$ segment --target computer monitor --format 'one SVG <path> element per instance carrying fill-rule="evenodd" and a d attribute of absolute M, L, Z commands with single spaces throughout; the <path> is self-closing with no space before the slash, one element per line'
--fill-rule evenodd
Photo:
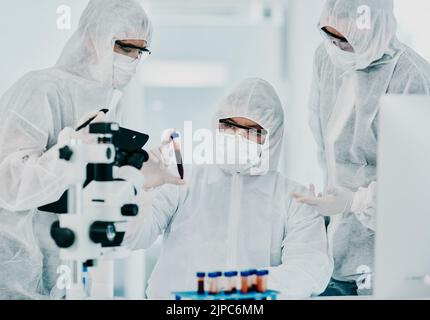
<path fill-rule="evenodd" d="M 387 96 L 382 99 L 379 122 L 378 178 L 378 198 L 376 228 L 374 287 L 374 296 L 378 299 L 411 299 L 430 298 L 430 285 L 426 285 L 424 280 L 426 275 L 430 275 L 430 98 L 421 96 Z"/>

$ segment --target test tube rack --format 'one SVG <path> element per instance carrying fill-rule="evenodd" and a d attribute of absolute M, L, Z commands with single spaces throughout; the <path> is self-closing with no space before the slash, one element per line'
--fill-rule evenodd
<path fill-rule="evenodd" d="M 255 292 L 242 293 L 239 291 L 236 293 L 229 293 L 229 294 L 222 292 L 215 295 L 207 293 L 201 294 L 194 292 L 174 292 L 175 299 L 178 300 L 276 300 L 279 292 L 271 290 L 267 290 L 267 291 L 263 293 Z"/>

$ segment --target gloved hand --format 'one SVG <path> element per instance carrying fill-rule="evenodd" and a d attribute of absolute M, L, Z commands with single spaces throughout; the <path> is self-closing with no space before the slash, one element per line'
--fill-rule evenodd
<path fill-rule="evenodd" d="M 106 116 L 104 112 L 108 110 L 102 110 L 98 111 L 93 111 L 89 112 L 82 117 L 78 122 L 78 124 L 73 132 L 70 132 L 70 139 L 72 138 L 79 139 L 85 143 L 89 144 L 96 143 L 97 139 L 96 137 L 88 133 L 89 127 L 88 127 L 90 123 L 94 123 L 101 122 L 105 121 Z"/>
<path fill-rule="evenodd" d="M 322 194 L 321 193 L 317 196 L 315 192 L 315 186 L 310 184 L 309 194 L 304 194 L 294 193 L 293 196 L 298 203 L 302 203 L 314 207 L 315 210 L 324 216 L 331 216 L 351 212 L 351 208 L 354 197 L 354 192 L 346 189 L 330 187 Z"/>
<path fill-rule="evenodd" d="M 170 138 L 171 134 L 177 130 L 171 129 L 173 130 L 167 130 L 163 136 L 162 142 L 161 146 L 152 150 L 148 154 L 149 158 L 147 162 L 145 162 L 141 170 L 143 174 L 145 179 L 144 188 L 147 191 L 154 188 L 167 184 L 180 185 L 184 185 L 185 181 L 169 172 L 168 168 L 169 160 L 168 156 L 171 145 L 172 140 Z"/>
<path fill-rule="evenodd" d="M 82 131 L 87 131 L 90 123 L 102 122 L 105 121 L 106 115 L 108 111 L 107 109 L 101 109 L 103 110 L 96 111 L 92 111 L 85 114 L 78 122 L 78 123 L 75 128 L 77 132 Z"/>
<path fill-rule="evenodd" d="M 100 122 L 104 121 L 105 115 L 104 111 L 94 111 L 88 113 L 79 120 L 77 125 L 75 129 L 69 127 L 65 127 L 58 135 L 56 148 L 58 149 L 70 143 L 71 139 L 79 139 L 85 143 L 96 143 L 96 137 L 88 133 L 88 126 L 85 127 L 77 131 L 75 130 L 91 119 L 94 119 L 90 123 Z"/>
<path fill-rule="evenodd" d="M 65 127 L 59 134 L 57 140 L 57 147 L 59 148 L 64 147 L 64 146 L 69 144 L 71 139 L 76 135 L 76 133 L 74 129 L 70 127 Z"/>

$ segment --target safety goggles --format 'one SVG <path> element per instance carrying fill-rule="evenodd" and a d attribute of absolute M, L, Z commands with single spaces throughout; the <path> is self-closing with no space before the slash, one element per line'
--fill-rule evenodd
<path fill-rule="evenodd" d="M 115 42 L 115 47 L 120 50 L 119 51 L 123 53 L 123 54 L 136 59 L 144 60 L 150 56 L 151 52 L 148 48 L 144 47 L 139 47 L 132 44 L 125 43 L 119 40 L 118 40 L 116 41 Z"/>
<path fill-rule="evenodd" d="M 267 129 L 261 128 L 257 128 L 249 127 L 238 124 L 231 119 L 220 119 L 219 122 L 219 129 L 227 133 L 232 132 L 232 133 L 241 135 L 245 138 L 249 140 L 254 140 L 258 143 L 263 144 L 265 140 L 268 133 Z"/>
<path fill-rule="evenodd" d="M 329 31 L 324 27 L 320 29 L 320 31 L 323 37 L 324 38 L 329 41 L 340 49 L 344 51 L 354 53 L 354 49 L 351 44 L 350 44 L 346 38 L 337 36 Z"/>

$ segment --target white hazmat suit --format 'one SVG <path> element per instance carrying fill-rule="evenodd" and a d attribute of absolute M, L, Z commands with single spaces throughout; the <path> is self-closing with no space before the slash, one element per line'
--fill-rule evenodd
<path fill-rule="evenodd" d="M 349 276 L 359 273 L 365 265 L 370 273 L 373 268 L 374 228 L 376 205 L 376 181 L 379 103 L 381 97 L 386 94 L 430 94 L 430 64 L 396 38 L 397 23 L 393 13 L 393 0 L 328 0 L 325 4 L 318 28 L 329 27 L 334 28 L 343 35 L 354 49 L 354 53 L 344 53 L 327 41 L 316 50 L 314 65 L 314 80 L 310 105 L 310 124 L 319 148 L 319 158 L 324 171 L 327 185 L 331 187 L 343 188 L 353 193 L 348 212 L 332 216 L 329 228 L 329 241 L 332 248 L 335 265 L 333 277 L 341 281 L 354 281 L 358 276 Z M 337 196 L 328 199 L 348 202 L 347 193 L 339 192 Z M 329 203 L 323 199 L 310 201 L 322 208 Z"/>
<path fill-rule="evenodd" d="M 272 86 L 261 79 L 250 79 L 243 82 L 223 100 L 215 116 L 215 125 L 221 119 L 236 117 L 247 118 L 256 122 L 269 131 L 270 140 L 268 144 L 270 160 L 268 171 L 257 175 L 230 173 L 215 165 L 196 166 L 186 174 L 187 187 L 165 186 L 155 193 L 151 210 L 143 212 L 141 223 L 128 235 L 127 242 L 134 248 L 148 248 L 163 233 L 164 238 L 161 256 L 150 278 L 147 292 L 150 299 L 173 299 L 172 291 L 196 290 L 195 275 L 197 271 L 214 271 L 245 270 L 251 268 L 266 268 L 270 270 L 269 287 L 282 292 L 284 298 L 304 298 L 321 293 L 328 283 L 332 269 L 332 263 L 328 256 L 327 240 L 323 220 L 308 206 L 295 203 L 290 195 L 294 192 L 306 192 L 305 188 L 284 178 L 277 170 L 281 150 L 284 128 L 284 115 L 280 100 Z"/>
<path fill-rule="evenodd" d="M 28 73 L 6 92 L 0 102 L 0 279 L 0 299 L 34 299 L 48 297 L 59 297 L 55 291 L 56 268 L 59 261 L 57 249 L 49 234 L 49 229 L 56 216 L 38 211 L 37 207 L 56 201 L 66 189 L 66 183 L 64 177 L 64 165 L 58 158 L 57 137 L 63 128 L 75 126 L 80 118 L 91 111 L 109 107 L 114 95 L 113 78 L 114 40 L 141 39 L 150 43 L 152 30 L 148 17 L 139 4 L 131 0 L 91 0 L 81 17 L 78 28 L 65 47 L 55 67 L 44 70 Z"/>

